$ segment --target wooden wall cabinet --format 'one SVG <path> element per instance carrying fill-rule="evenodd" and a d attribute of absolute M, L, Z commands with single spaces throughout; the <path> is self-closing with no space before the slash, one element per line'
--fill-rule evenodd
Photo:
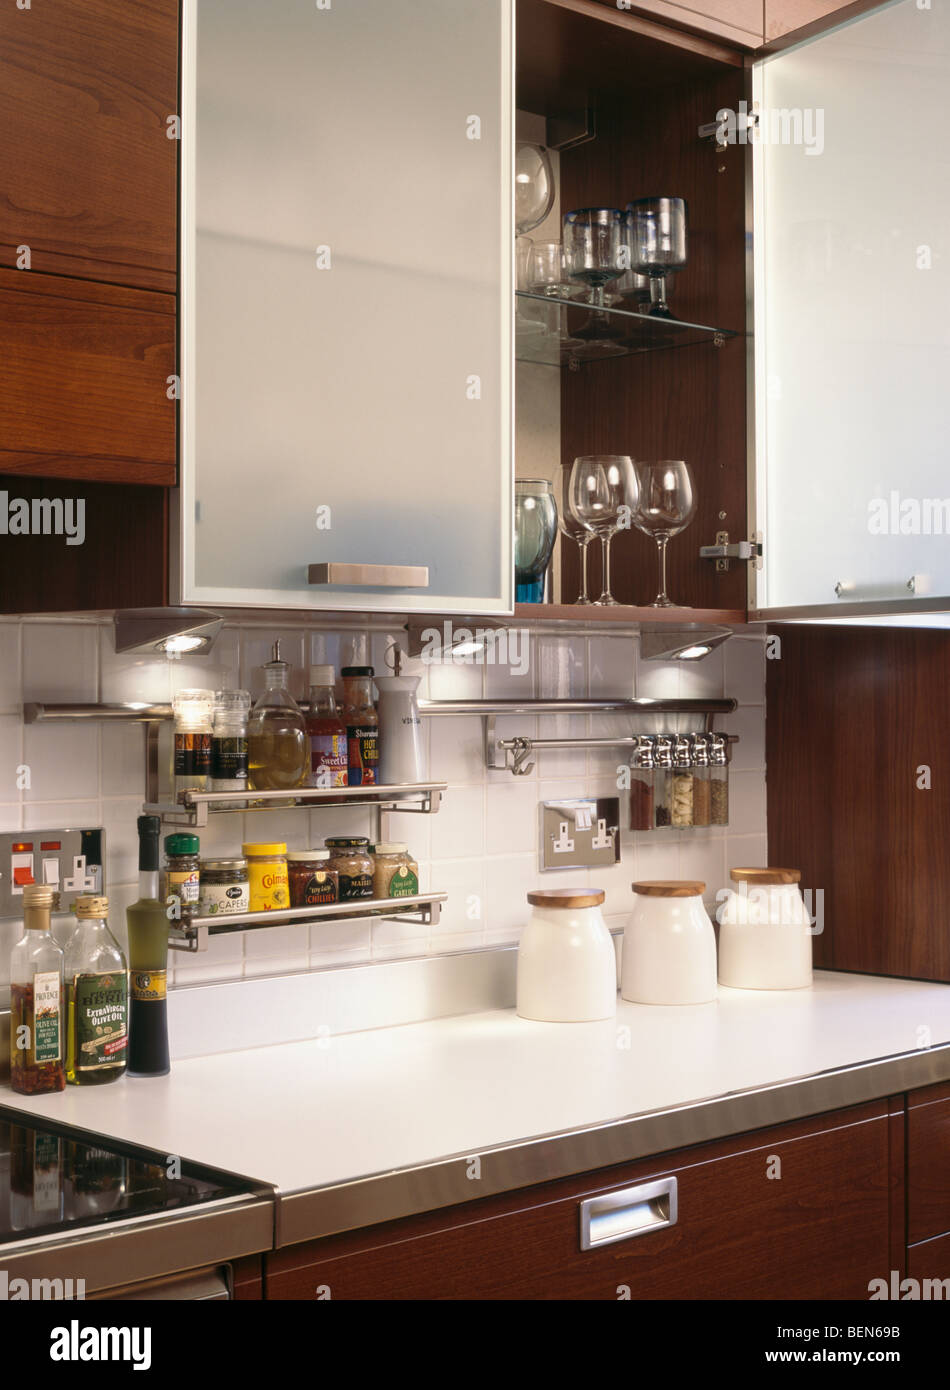
<path fill-rule="evenodd" d="M 886 1274 L 889 1267 L 889 1164 L 887 1103 L 882 1101 L 827 1115 L 377 1227 L 277 1251 L 265 1257 L 265 1298 L 310 1300 L 328 1294 L 333 1299 L 571 1299 L 864 1299 L 871 1279 Z M 579 1205 L 589 1197 L 635 1186 L 669 1175 L 677 1179 L 678 1213 L 676 1224 L 587 1251 L 579 1249 Z"/>
<path fill-rule="evenodd" d="M 907 1097 L 907 1156 L 908 1242 L 912 1245 L 941 1238 L 945 1244 L 940 1248 L 950 1253 L 950 1155 L 950 1084 L 913 1090 Z M 948 1258 L 942 1277 L 950 1277 L 950 1258 Z"/>

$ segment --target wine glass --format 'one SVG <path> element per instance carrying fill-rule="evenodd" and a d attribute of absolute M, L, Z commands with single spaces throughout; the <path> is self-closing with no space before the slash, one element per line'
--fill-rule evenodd
<path fill-rule="evenodd" d="M 666 589 L 666 550 L 669 539 L 687 526 L 695 513 L 696 499 L 691 471 L 686 461 L 637 462 L 636 469 L 639 486 L 639 499 L 632 518 L 639 529 L 656 540 L 659 557 L 659 591 L 651 606 L 667 608 L 679 606 L 670 601 Z"/>
<path fill-rule="evenodd" d="M 528 300 L 516 298 L 516 312 L 515 323 L 516 333 L 519 339 L 536 339 L 547 332 L 547 326 L 542 320 L 539 306 Z M 534 245 L 533 239 L 526 235 L 519 235 L 516 239 L 516 290 L 521 291 L 530 291 L 530 263 Z"/>
<path fill-rule="evenodd" d="M 618 602 L 610 591 L 610 542 L 621 526 L 624 506 L 635 516 L 639 493 L 638 481 L 632 459 L 627 455 L 578 456 L 572 468 L 570 487 L 570 508 L 573 516 L 601 541 L 603 565 L 603 590 L 596 604 L 614 607 Z"/>
<path fill-rule="evenodd" d="M 544 579 L 551 557 L 557 533 L 557 508 L 551 482 L 545 479 L 517 479 L 515 483 L 515 562 L 516 602 L 539 603 L 543 601 Z"/>
<path fill-rule="evenodd" d="M 517 145 L 515 163 L 515 202 L 516 230 L 519 235 L 529 232 L 539 225 L 549 214 L 554 203 L 555 189 L 553 170 L 547 150 L 539 145 L 522 142 Z"/>
<path fill-rule="evenodd" d="M 632 219 L 632 245 L 635 270 L 650 278 L 651 304 L 648 312 L 653 315 L 668 318 L 672 317 L 667 302 L 667 278 L 670 272 L 682 268 L 687 261 L 687 204 L 682 198 L 653 197 L 636 200 L 627 206 Z"/>
<path fill-rule="evenodd" d="M 529 291 L 553 299 L 569 299 L 577 293 L 577 286 L 569 281 L 565 267 L 563 245 L 558 241 L 533 242 L 528 261 L 526 277 Z M 562 348 L 571 349 L 581 345 L 581 340 L 569 335 L 566 325 L 566 310 L 562 304 L 553 304 L 541 311 L 550 320 L 550 331 L 557 334 Z"/>
<path fill-rule="evenodd" d="M 588 593 L 588 547 L 593 539 L 593 532 L 581 521 L 574 516 L 571 509 L 571 491 L 572 465 L 564 464 L 560 470 L 558 488 L 558 528 L 564 537 L 576 541 L 580 554 L 580 592 L 574 601 L 575 605 L 591 605 L 591 600 Z"/>
<path fill-rule="evenodd" d="M 629 251 L 623 240 L 623 219 L 619 210 L 610 208 L 589 208 L 575 210 L 565 214 L 563 221 L 563 236 L 565 264 L 569 277 L 589 287 L 593 311 L 587 323 L 576 331 L 576 336 L 587 341 L 599 351 L 622 351 L 611 340 L 621 336 L 621 332 L 612 328 L 605 312 L 604 287 L 611 281 L 620 277 L 629 267 Z"/>

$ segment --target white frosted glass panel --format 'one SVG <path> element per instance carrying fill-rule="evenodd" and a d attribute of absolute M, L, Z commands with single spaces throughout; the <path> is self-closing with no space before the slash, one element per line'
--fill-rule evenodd
<path fill-rule="evenodd" d="M 186 240 L 187 408 L 186 582 L 191 598 L 330 606 L 501 610 L 510 603 L 510 365 L 507 346 L 510 309 L 510 14 L 506 0 L 337 0 L 324 11 L 308 0 L 192 0 L 196 88 L 192 241 Z M 323 561 L 429 567 L 426 590 L 307 588 L 307 565 Z M 472 116 L 481 120 L 481 139 L 468 139 Z"/>
<path fill-rule="evenodd" d="M 762 126 L 770 136 L 783 130 L 775 112 L 803 112 L 802 143 L 761 143 L 756 151 L 757 503 L 765 544 L 765 592 L 759 606 L 834 605 L 839 581 L 856 600 L 910 598 L 906 581 L 916 575 L 918 594 L 950 595 L 950 501 L 947 440 L 950 406 L 950 4 L 919 10 L 915 0 L 901 0 L 756 67 Z"/>

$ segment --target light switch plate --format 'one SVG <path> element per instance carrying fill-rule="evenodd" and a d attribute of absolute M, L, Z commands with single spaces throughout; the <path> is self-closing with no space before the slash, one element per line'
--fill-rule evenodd
<path fill-rule="evenodd" d="M 604 867 L 620 861 L 619 816 L 619 797 L 581 798 L 540 803 L 540 866 L 543 871 L 582 867 Z"/>
<path fill-rule="evenodd" d="M 60 906 L 53 911 L 67 913 L 73 900 L 82 893 L 101 894 L 104 890 L 105 832 L 103 828 L 34 830 L 0 834 L 0 918 L 23 918 L 23 887 L 25 882 L 44 883 L 60 895 Z"/>

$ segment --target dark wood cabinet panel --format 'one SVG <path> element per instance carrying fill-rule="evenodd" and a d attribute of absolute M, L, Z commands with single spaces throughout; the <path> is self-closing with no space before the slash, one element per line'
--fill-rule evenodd
<path fill-rule="evenodd" d="M 908 1241 L 913 1243 L 950 1233 L 950 1085 L 910 1093 L 908 1099 L 907 1120 L 907 1165 Z"/>
<path fill-rule="evenodd" d="M 234 1301 L 259 1301 L 263 1299 L 263 1264 L 261 1255 L 254 1255 L 232 1262 L 231 1269 L 233 1295 Z"/>
<path fill-rule="evenodd" d="M 0 351 L 6 367 L 4 391 L 0 397 L 0 472 L 75 479 L 172 485 L 175 481 L 176 422 L 174 401 L 168 395 L 168 378 L 175 372 L 176 340 L 175 300 L 173 296 L 0 269 Z"/>
<path fill-rule="evenodd" d="M 162 488 L 96 483 L 75 483 L 0 474 L 0 503 L 19 498 L 32 505 L 34 499 L 83 499 L 85 536 L 82 545 L 67 545 L 64 536 L 53 534 L 5 535 L 0 538 L 0 610 L 3 614 L 81 612 L 128 607 L 161 606 L 167 602 L 168 528 L 168 491 Z"/>
<path fill-rule="evenodd" d="M 950 1233 L 941 1237 L 910 1246 L 907 1251 L 907 1276 L 921 1283 L 925 1280 L 950 1281 Z M 944 1292 L 938 1296 L 946 1300 L 950 1293 Z"/>
<path fill-rule="evenodd" d="M 265 1258 L 265 1296 L 271 1299 L 313 1299 L 324 1288 L 332 1299 L 649 1299 L 866 1298 L 868 1281 L 887 1272 L 889 1230 L 888 1115 L 885 1101 L 471 1204 L 466 1206 L 279 1251 Z M 677 1224 L 590 1251 L 579 1251 L 579 1204 L 582 1198 L 672 1174 L 677 1177 L 679 1210 Z"/>
<path fill-rule="evenodd" d="M 23 10 L 11 0 L 0 8 L 0 124 L 3 130 L 0 190 L 0 264 L 15 267 L 18 247 L 29 246 L 32 270 L 174 292 L 176 285 L 177 172 L 179 140 L 168 138 L 167 118 L 178 112 L 178 0 L 43 0 Z"/>
<path fill-rule="evenodd" d="M 950 889 L 950 800 L 944 792 L 950 780 L 950 747 L 946 738 L 944 708 L 950 677 L 950 645 L 944 632 L 883 629 L 837 630 L 825 627 L 783 625 L 774 629 L 781 642 L 781 658 L 767 661 L 766 754 L 770 861 L 801 868 L 805 887 L 823 891 L 824 932 L 815 938 L 815 963 L 831 968 L 950 982 L 950 936 L 945 927 L 945 905 Z M 917 1037 L 908 1037 L 908 1048 L 920 1045 Z"/>

